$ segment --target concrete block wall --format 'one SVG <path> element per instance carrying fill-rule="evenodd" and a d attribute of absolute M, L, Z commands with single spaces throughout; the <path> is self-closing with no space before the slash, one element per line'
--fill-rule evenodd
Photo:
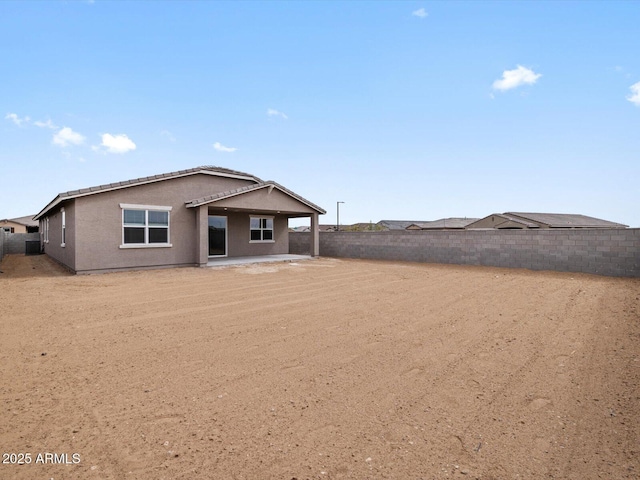
<path fill-rule="evenodd" d="M 22 233 L 4 234 L 4 255 L 13 254 L 25 254 L 25 241 L 31 241 L 40 240 L 40 234 L 36 232 L 37 233 Z"/>
<path fill-rule="evenodd" d="M 0 230 L 0 262 L 2 261 L 4 254 L 4 244 L 5 232 L 2 230 Z"/>
<path fill-rule="evenodd" d="M 320 256 L 357 258 L 489 266 L 590 273 L 611 276 L 640 277 L 640 229 L 576 229 L 550 230 L 490 230 L 424 231 L 350 232 L 320 232 Z M 310 234 L 305 232 L 294 232 L 289 234 L 290 252 L 303 254 L 309 251 Z"/>

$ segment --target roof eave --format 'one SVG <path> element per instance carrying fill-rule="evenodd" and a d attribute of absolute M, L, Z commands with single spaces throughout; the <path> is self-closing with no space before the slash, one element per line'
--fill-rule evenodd
<path fill-rule="evenodd" d="M 33 217 L 33 220 L 38 220 L 56 206 L 62 202 L 60 195 L 58 195 L 43 209 L 37 214 Z"/>
<path fill-rule="evenodd" d="M 209 198 L 197 199 L 184 203 L 186 203 L 187 208 L 193 208 L 242 195 L 265 188 L 276 188 L 283 193 L 306 205 L 321 214 L 326 214 L 325 210 L 300 196 L 280 185 L 276 182 L 268 181 L 261 184 L 237 191 L 232 191 L 227 194 L 223 194 L 215 198 Z"/>
<path fill-rule="evenodd" d="M 165 176 L 142 177 L 139 181 L 125 181 L 118 184 L 109 184 L 104 186 L 91 187 L 74 191 L 75 193 L 67 195 L 68 192 L 62 194 L 58 194 L 47 206 L 36 215 L 32 219 L 37 220 L 61 203 L 66 200 L 88 196 L 136 186 L 144 185 L 172 179 L 201 174 L 253 181 L 259 184 L 261 180 L 257 177 L 247 174 L 246 175 L 241 172 L 233 173 L 212 171 L 206 167 L 197 167 L 193 169 L 175 172 L 175 175 Z M 132 182 L 130 183 L 122 184 L 126 182 Z"/>

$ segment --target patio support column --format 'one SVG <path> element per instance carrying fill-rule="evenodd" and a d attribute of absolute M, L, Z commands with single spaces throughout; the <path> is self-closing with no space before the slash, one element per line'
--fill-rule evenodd
<path fill-rule="evenodd" d="M 311 236 L 310 255 L 313 257 L 319 257 L 319 217 L 318 213 L 313 213 L 311 216 L 311 226 L 310 228 L 311 232 Z"/>
<path fill-rule="evenodd" d="M 208 235 L 208 205 L 202 205 L 197 207 L 196 218 L 196 234 L 197 238 L 196 245 L 197 251 L 196 262 L 197 266 L 203 267 L 207 266 L 208 260 L 208 246 L 209 242 Z"/>

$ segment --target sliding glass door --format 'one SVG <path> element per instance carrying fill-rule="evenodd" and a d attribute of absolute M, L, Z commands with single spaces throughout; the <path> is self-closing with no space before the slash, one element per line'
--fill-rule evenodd
<path fill-rule="evenodd" d="M 227 256 L 227 216 L 208 216 L 209 244 L 209 256 Z"/>

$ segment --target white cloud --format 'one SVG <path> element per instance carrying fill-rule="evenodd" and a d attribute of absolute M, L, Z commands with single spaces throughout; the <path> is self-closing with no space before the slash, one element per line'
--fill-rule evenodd
<path fill-rule="evenodd" d="M 79 133 L 75 132 L 69 127 L 64 127 L 53 136 L 53 143 L 57 145 L 62 147 L 66 147 L 70 145 L 80 145 L 84 143 L 85 137 Z"/>
<path fill-rule="evenodd" d="M 625 67 L 619 65 L 615 65 L 617 66 L 613 67 L 614 71 L 622 75 L 626 78 L 630 78 L 632 77 L 631 73 L 629 73 Z"/>
<path fill-rule="evenodd" d="M 502 75 L 502 79 L 494 81 L 493 85 L 493 89 L 503 91 L 515 88 L 524 85 L 533 85 L 542 75 L 536 73 L 532 70 L 522 66 L 518 65 L 516 69 L 512 70 L 505 70 Z"/>
<path fill-rule="evenodd" d="M 428 14 L 424 8 L 420 8 L 412 12 L 412 16 L 415 16 L 420 18 L 424 18 L 428 16 Z"/>
<path fill-rule="evenodd" d="M 285 113 L 278 111 L 279 110 L 269 108 L 267 111 L 267 114 L 269 117 L 278 116 L 286 120 L 288 117 Z"/>
<path fill-rule="evenodd" d="M 218 142 L 215 142 L 213 145 L 214 149 L 221 152 L 233 152 L 237 150 L 237 148 L 233 147 L 227 147 L 223 145 Z"/>
<path fill-rule="evenodd" d="M 47 128 L 52 129 L 54 130 L 58 128 L 49 118 L 46 122 L 40 121 L 35 121 L 34 124 L 35 125 L 41 128 Z"/>
<path fill-rule="evenodd" d="M 632 93 L 628 96 L 626 97 L 628 101 L 629 101 L 640 107 L 640 82 L 637 82 L 629 87 Z"/>
<path fill-rule="evenodd" d="M 176 142 L 176 138 L 167 130 L 163 130 L 159 133 L 163 136 L 166 137 L 169 141 L 174 142 Z"/>
<path fill-rule="evenodd" d="M 107 133 L 101 135 L 102 139 L 101 147 L 103 147 L 104 152 L 116 154 L 123 154 L 136 149 L 136 144 L 125 134 L 112 135 Z M 100 151 L 99 147 L 92 147 L 94 151 Z"/>
<path fill-rule="evenodd" d="M 12 121 L 15 125 L 20 126 L 24 123 L 29 123 L 30 119 L 28 116 L 22 118 L 18 117 L 18 115 L 14 113 L 8 113 L 5 117 L 5 119 Z"/>

